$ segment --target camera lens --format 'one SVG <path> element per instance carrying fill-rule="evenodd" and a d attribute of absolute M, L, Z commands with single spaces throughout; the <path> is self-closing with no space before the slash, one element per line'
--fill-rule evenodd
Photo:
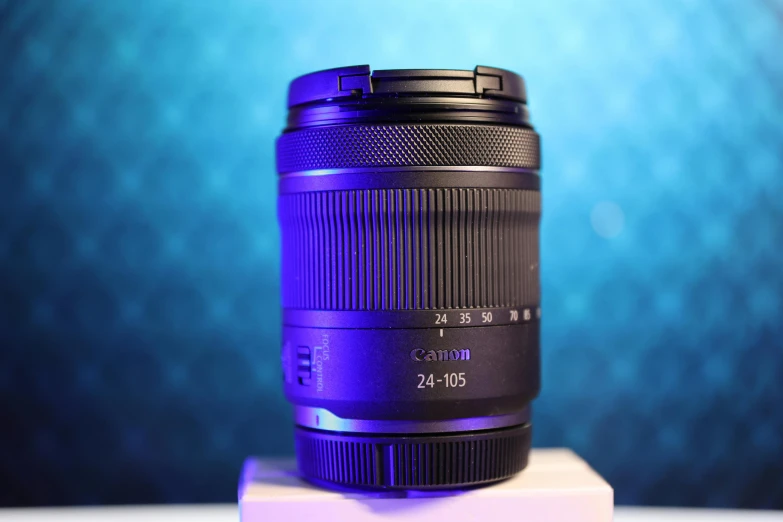
<path fill-rule="evenodd" d="M 475 70 L 372 70 L 366 65 L 315 72 L 295 79 L 289 87 L 287 126 L 277 142 L 278 210 L 282 239 L 282 363 L 285 395 L 294 404 L 297 462 L 303 476 L 318 483 L 370 488 L 430 489 L 463 487 L 494 482 L 508 477 L 526 467 L 531 441 L 530 404 L 540 389 L 539 331 L 540 293 L 538 233 L 541 209 L 539 136 L 530 125 L 523 78 L 505 70 L 478 66 Z"/>

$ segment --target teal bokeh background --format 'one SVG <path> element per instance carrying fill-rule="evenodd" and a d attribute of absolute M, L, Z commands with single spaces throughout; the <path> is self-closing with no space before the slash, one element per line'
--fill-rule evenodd
<path fill-rule="evenodd" d="M 526 76 L 533 121 L 543 138 L 543 392 L 535 407 L 535 444 L 570 447 L 579 452 L 615 486 L 617 503 L 783 508 L 783 62 L 783 4 L 779 0 L 626 2 L 461 2 L 225 1 L 0 1 L 0 435 L 0 505 L 233 501 L 240 463 L 247 454 L 278 455 L 292 452 L 292 419 L 279 382 L 279 238 L 275 218 L 274 140 L 284 124 L 286 83 L 299 74 L 336 66 L 369 63 L 376 68 L 468 68 L 481 64 L 511 69 Z"/>

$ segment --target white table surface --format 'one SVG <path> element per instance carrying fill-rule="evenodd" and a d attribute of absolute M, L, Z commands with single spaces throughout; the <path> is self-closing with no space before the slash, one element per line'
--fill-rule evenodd
<path fill-rule="evenodd" d="M 64 508 L 0 509 L 0 522 L 74 522 L 78 521 L 95 522 L 238 522 L 238 511 L 236 505 L 179 505 L 177 506 L 142 506 L 120 507 Z M 615 522 L 655 522 L 660 521 L 679 522 L 783 522 L 783 511 L 702 510 L 698 509 L 659 508 L 615 507 Z"/>

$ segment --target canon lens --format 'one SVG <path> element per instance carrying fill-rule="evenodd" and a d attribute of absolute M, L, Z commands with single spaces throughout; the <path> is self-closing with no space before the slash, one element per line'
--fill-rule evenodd
<path fill-rule="evenodd" d="M 289 87 L 287 126 L 277 142 L 278 210 L 282 239 L 282 364 L 285 393 L 295 409 L 297 459 L 301 474 L 315 482 L 356 487 L 421 489 L 452 488 L 488 483 L 507 478 L 525 467 L 531 443 L 530 404 L 540 389 L 539 326 L 540 315 L 539 226 L 541 208 L 539 137 L 530 124 L 523 78 L 505 70 L 483 67 L 470 70 L 372 70 L 366 65 L 315 72 L 295 79 Z"/>

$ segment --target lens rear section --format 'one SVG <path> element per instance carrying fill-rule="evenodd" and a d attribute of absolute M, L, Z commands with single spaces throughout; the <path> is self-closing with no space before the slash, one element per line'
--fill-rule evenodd
<path fill-rule="evenodd" d="M 541 209 L 539 139 L 528 120 L 524 82 L 509 71 L 480 67 L 472 71 L 412 70 L 370 72 L 366 65 L 318 72 L 293 80 L 290 91 L 288 126 L 276 143 L 279 178 L 278 210 L 282 236 L 283 342 L 281 356 L 285 394 L 295 407 L 297 456 L 300 470 L 310 480 L 324 484 L 372 488 L 434 489 L 479 485 L 507 478 L 525 467 L 531 439 L 530 405 L 540 388 L 539 331 L 540 307 L 538 232 Z"/>

